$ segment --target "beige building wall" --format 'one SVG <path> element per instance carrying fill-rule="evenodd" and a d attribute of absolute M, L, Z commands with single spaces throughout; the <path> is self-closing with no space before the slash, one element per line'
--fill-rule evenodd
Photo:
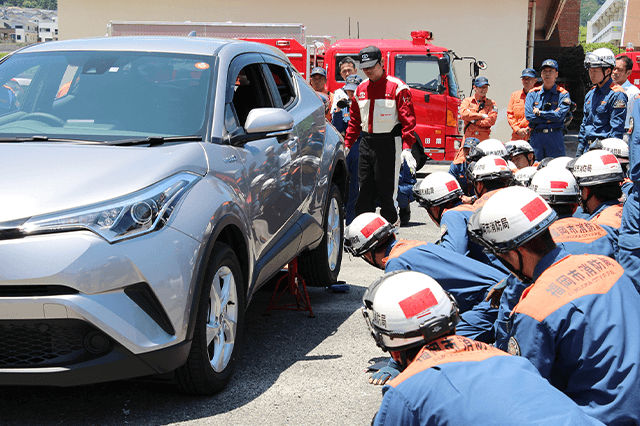
<path fill-rule="evenodd" d="M 407 0 L 400 2 L 384 2 L 380 1 L 360 2 L 327 0 L 317 3 L 283 0 L 278 2 L 254 0 L 237 1 L 205 0 L 176 1 L 163 0 L 58 0 L 59 39 L 66 39 L 106 35 L 108 21 L 115 20 L 222 22 L 228 21 L 242 22 L 303 23 L 306 27 L 307 35 L 330 35 L 339 38 L 349 38 L 349 17 L 351 21 L 351 38 L 357 37 L 359 24 L 359 38 L 410 38 L 411 30 L 428 30 L 434 33 L 434 44 L 452 49 L 460 56 L 473 56 L 487 62 L 488 69 L 480 73 L 488 78 L 491 86 L 488 96 L 496 101 L 500 110 L 498 122 L 491 136 L 504 141 L 509 140 L 511 132 L 506 120 L 506 109 L 510 94 L 521 87 L 520 74 L 526 65 L 527 23 L 528 0 L 487 0 L 480 2 L 469 0 Z M 470 93 L 469 62 L 456 64 L 457 76 L 466 96 Z"/>

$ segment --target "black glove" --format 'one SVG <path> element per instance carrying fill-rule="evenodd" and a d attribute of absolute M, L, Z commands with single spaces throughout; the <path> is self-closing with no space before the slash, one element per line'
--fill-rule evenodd
<path fill-rule="evenodd" d="M 338 108 L 342 109 L 348 107 L 349 107 L 350 103 L 347 99 L 342 99 L 338 101 L 337 104 L 336 104 Z"/>

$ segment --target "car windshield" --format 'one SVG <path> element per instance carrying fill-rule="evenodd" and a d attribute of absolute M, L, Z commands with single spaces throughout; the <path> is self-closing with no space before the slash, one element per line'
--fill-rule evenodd
<path fill-rule="evenodd" d="M 66 138 L 96 141 L 109 141 L 127 138 L 141 138 L 186 135 L 205 135 L 208 99 L 212 91 L 210 87 L 213 77 L 213 58 L 203 56 L 141 52 L 87 51 L 32 53 L 15 54 L 0 65 L 0 138 L 44 136 L 51 138 Z"/>

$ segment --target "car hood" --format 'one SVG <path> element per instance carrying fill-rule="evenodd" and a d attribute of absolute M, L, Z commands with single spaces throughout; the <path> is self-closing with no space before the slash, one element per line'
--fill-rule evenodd
<path fill-rule="evenodd" d="M 207 172 L 207 160 L 201 143 L 195 142 L 156 147 L 126 147 L 44 143 L 31 143 L 0 144 L 0 223 L 91 204 L 115 198 L 140 190 L 181 171 L 188 171 L 203 175 Z"/>

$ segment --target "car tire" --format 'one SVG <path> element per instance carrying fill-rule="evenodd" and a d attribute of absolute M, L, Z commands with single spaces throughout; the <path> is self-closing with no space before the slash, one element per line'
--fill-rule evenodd
<path fill-rule="evenodd" d="M 344 212 L 342 196 L 336 184 L 332 183 L 330 189 L 326 202 L 323 229 L 324 234 L 320 245 L 315 249 L 302 253 L 299 257 L 299 272 L 305 281 L 307 286 L 316 287 L 325 287 L 337 283 L 341 264 L 343 249 L 344 227 Z"/>
<path fill-rule="evenodd" d="M 242 275 L 239 261 L 230 246 L 219 242 L 214 245 L 205 275 L 197 312 L 193 340 L 187 362 L 176 371 L 177 383 L 181 390 L 189 394 L 210 395 L 223 389 L 230 380 L 239 355 L 242 338 L 242 327 L 244 315 L 244 296 Z"/>

